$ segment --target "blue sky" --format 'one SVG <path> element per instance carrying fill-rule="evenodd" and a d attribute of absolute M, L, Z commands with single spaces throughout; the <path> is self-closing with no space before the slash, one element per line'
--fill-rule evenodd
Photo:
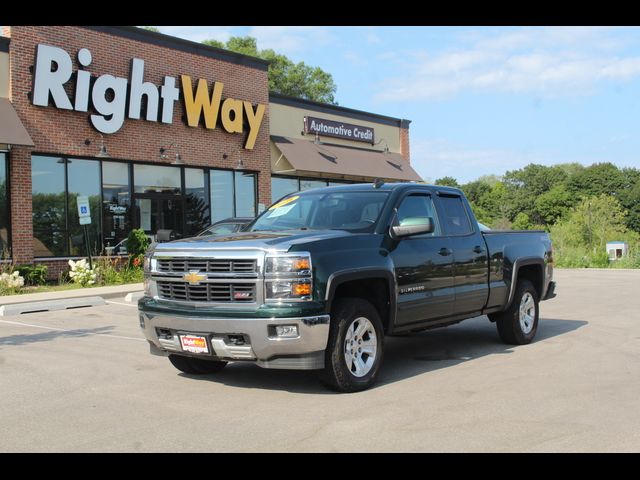
<path fill-rule="evenodd" d="M 160 32 L 196 41 L 210 38 L 225 41 L 232 35 L 251 35 L 257 38 L 259 48 L 272 48 L 294 60 L 320 67 L 332 74 L 337 87 L 336 100 L 343 106 L 411 120 L 411 162 L 420 175 L 431 181 L 446 175 L 453 176 L 463 183 L 487 174 L 500 174 L 533 162 L 548 165 L 565 162 L 595 163 L 609 161 L 619 166 L 640 167 L 640 28 L 598 27 L 240 27 L 223 26 L 212 27 L 158 26 Z"/>

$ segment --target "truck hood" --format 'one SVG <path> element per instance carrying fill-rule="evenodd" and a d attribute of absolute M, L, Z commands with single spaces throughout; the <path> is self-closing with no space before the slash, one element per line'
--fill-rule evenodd
<path fill-rule="evenodd" d="M 187 250 L 240 249 L 245 250 L 288 251 L 292 246 L 302 244 L 345 237 L 353 235 L 352 233 L 342 230 L 292 230 L 277 232 L 273 231 L 253 232 L 239 232 L 227 235 L 215 235 L 182 239 L 164 243 L 154 244 L 153 250 L 159 253 L 166 251 Z"/>

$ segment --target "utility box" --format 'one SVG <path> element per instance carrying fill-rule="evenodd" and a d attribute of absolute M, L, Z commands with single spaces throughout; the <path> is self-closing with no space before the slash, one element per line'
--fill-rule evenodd
<path fill-rule="evenodd" d="M 606 243 L 606 249 L 608 253 L 609 260 L 614 261 L 622 258 L 627 256 L 629 250 L 628 243 L 621 241 L 612 241 Z"/>

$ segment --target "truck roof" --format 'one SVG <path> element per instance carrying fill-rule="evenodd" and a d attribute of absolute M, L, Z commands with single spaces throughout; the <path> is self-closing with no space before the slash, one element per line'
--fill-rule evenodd
<path fill-rule="evenodd" d="M 421 183 L 413 182 L 394 182 L 392 183 L 385 183 L 379 186 L 376 190 L 383 191 L 393 191 L 410 188 L 423 188 L 429 191 L 440 191 L 458 194 L 462 194 L 461 190 L 453 187 L 444 186 Z M 324 190 L 333 192 L 346 191 L 367 191 L 376 189 L 373 183 L 360 183 L 356 184 L 349 184 L 327 187 L 320 187 Z M 306 190 L 303 192 L 309 192 L 321 189 L 319 187 L 314 189 Z"/>

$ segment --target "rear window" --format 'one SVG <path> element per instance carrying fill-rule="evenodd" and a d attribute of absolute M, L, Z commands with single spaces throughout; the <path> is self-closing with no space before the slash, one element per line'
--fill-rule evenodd
<path fill-rule="evenodd" d="M 461 197 L 455 196 L 441 196 L 440 199 L 442 205 L 445 213 L 445 217 L 444 221 L 447 234 L 452 235 L 463 235 L 471 233 L 473 231 Z"/>

